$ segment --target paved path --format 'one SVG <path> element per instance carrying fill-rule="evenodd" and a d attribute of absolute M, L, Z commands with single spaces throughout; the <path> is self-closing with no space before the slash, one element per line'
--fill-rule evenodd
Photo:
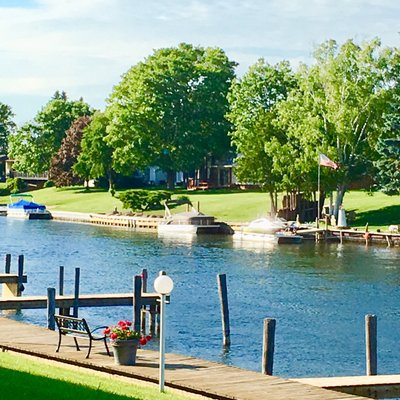
<path fill-rule="evenodd" d="M 305 399 L 309 400 L 320 399 L 328 400 L 333 399 L 363 399 L 365 398 L 332 391 L 276 377 L 270 377 L 258 373 L 190 357 L 172 354 L 167 354 L 166 361 L 166 386 L 222 400 L 260 400 L 264 399 L 275 400 Z M 86 352 L 84 347 L 80 352 L 76 351 L 72 338 L 65 337 L 59 353 L 55 352 L 58 336 L 57 332 L 0 317 L 0 347 L 28 354 L 105 372 L 139 379 L 156 383 L 158 379 L 158 352 L 147 350 L 138 349 L 137 366 L 120 366 L 114 365 L 112 357 L 108 357 L 101 342 L 95 342 L 90 359 L 85 359 Z"/>

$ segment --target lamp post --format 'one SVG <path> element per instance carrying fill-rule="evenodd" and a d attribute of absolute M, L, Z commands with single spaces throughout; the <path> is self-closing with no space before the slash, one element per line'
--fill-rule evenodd
<path fill-rule="evenodd" d="M 171 293 L 174 285 L 172 279 L 168 276 L 160 272 L 160 275 L 155 279 L 154 284 L 155 291 L 160 294 L 160 349 L 159 372 L 159 386 L 160 392 L 164 392 L 164 388 L 165 354 L 165 301 L 166 295 Z"/>

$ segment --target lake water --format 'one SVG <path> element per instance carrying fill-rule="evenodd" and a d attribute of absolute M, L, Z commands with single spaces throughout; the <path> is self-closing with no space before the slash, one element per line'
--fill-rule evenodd
<path fill-rule="evenodd" d="M 400 348 L 398 337 L 400 330 L 400 278 L 399 249 L 374 246 L 366 247 L 362 244 L 317 244 L 313 243 L 247 248 L 236 247 L 230 237 L 211 236 L 195 238 L 193 242 L 185 238 L 159 239 L 156 234 L 146 234 L 95 226 L 45 221 L 21 221 L 0 217 L 0 257 L 10 252 L 13 257 L 12 270 L 16 271 L 17 255 L 25 254 L 25 270 L 29 278 L 23 295 L 45 295 L 48 287 L 58 287 L 58 272 L 60 264 L 65 266 L 65 294 L 73 293 L 74 267 L 81 267 L 81 293 L 128 292 L 132 290 L 132 277 L 144 268 L 148 269 L 150 286 L 160 270 L 166 270 L 176 284 L 167 311 L 167 351 L 203 358 L 252 370 L 259 371 L 261 362 L 263 319 L 269 317 L 277 319 L 274 374 L 286 377 L 313 376 L 354 375 L 365 374 L 364 316 L 370 313 L 378 315 L 378 373 L 399 373 Z M 223 352 L 220 309 L 216 278 L 217 273 L 227 273 L 232 345 L 228 352 Z M 80 316 L 88 318 L 91 326 L 114 324 L 119 319 L 131 319 L 132 309 L 128 307 L 111 308 L 81 308 Z M 40 325 L 46 325 L 46 310 L 23 310 L 11 317 Z M 158 346 L 155 340 L 150 346 Z"/>

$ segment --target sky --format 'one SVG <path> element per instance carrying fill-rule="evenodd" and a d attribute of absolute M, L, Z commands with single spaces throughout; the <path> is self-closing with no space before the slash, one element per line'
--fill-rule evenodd
<path fill-rule="evenodd" d="M 400 46 L 400 1 L 396 0 L 0 0 L 0 102 L 8 104 L 16 115 L 15 120 L 19 126 L 32 119 L 49 100 L 56 91 L 65 91 L 70 99 L 77 100 L 81 97 L 93 107 L 104 111 L 107 98 L 128 69 L 148 56 L 156 49 L 174 46 L 184 42 L 207 47 L 221 47 L 230 59 L 238 63 L 237 72 L 239 77 L 261 57 L 272 64 L 288 59 L 295 68 L 301 61 L 311 65 L 313 51 L 320 43 L 333 38 L 340 44 L 351 38 L 358 43 L 378 37 L 382 40 L 382 46 Z"/>

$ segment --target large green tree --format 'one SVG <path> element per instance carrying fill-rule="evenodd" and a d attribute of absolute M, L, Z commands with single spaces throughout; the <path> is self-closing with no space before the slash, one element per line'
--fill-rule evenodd
<path fill-rule="evenodd" d="M 226 117 L 232 124 L 230 135 L 238 153 L 235 163 L 235 174 L 243 182 L 250 182 L 260 184 L 270 195 L 272 207 L 271 213 L 275 213 L 277 208 L 276 199 L 276 192 L 282 189 L 283 173 L 278 167 L 276 160 L 278 155 L 283 158 L 287 152 L 287 139 L 285 131 L 276 126 L 275 122 L 276 116 L 276 105 L 287 97 L 288 93 L 296 86 L 296 80 L 288 62 L 282 62 L 272 67 L 261 58 L 241 79 L 236 79 L 233 83 L 228 97 L 230 104 L 230 110 Z M 294 163 L 289 163 L 290 169 L 294 170 Z"/>
<path fill-rule="evenodd" d="M 13 120 L 14 115 L 10 106 L 0 102 L 0 154 L 7 154 L 8 146 L 8 139 L 10 135 L 15 131 L 16 125 Z"/>
<path fill-rule="evenodd" d="M 115 88 L 109 100 L 108 114 L 110 121 L 108 140 L 114 151 L 113 157 L 116 170 L 126 174 L 149 165 L 157 166 L 167 173 L 169 187 L 173 186 L 175 171 L 188 171 L 200 167 L 208 155 L 220 156 L 228 151 L 230 146 L 227 134 L 229 125 L 224 116 L 228 108 L 226 96 L 234 75 L 234 62 L 230 61 L 221 49 L 196 47 L 189 44 L 181 44 L 177 47 L 157 50 L 143 62 L 139 63 L 130 69 Z"/>
<path fill-rule="evenodd" d="M 68 99 L 65 93 L 56 92 L 52 98 L 38 113 L 32 122 L 27 123 L 20 128 L 16 134 L 9 137 L 10 150 L 11 156 L 16 160 L 15 169 L 31 173 L 39 173 L 47 171 L 50 167 L 50 163 L 52 158 L 58 151 L 65 136 L 67 131 L 75 120 L 82 116 L 89 116 L 92 112 L 89 105 L 82 100 L 74 101 Z"/>
<path fill-rule="evenodd" d="M 109 146 L 105 140 L 107 133 L 106 131 L 109 121 L 106 114 L 101 112 L 96 112 L 93 116 L 90 124 L 85 128 L 83 138 L 81 144 L 81 152 L 76 163 L 73 168 L 76 173 L 87 181 L 92 178 L 98 178 L 106 176 L 108 179 L 110 191 L 113 187 L 113 180 L 115 175 L 112 164 L 112 157 L 113 149 Z"/>
<path fill-rule="evenodd" d="M 350 40 L 340 46 L 332 40 L 322 44 L 315 52 L 315 64 L 310 67 L 301 66 L 298 76 L 299 88 L 292 92 L 286 101 L 280 105 L 279 117 L 290 138 L 302 144 L 304 155 L 317 167 L 318 153 L 323 152 L 340 163 L 340 169 L 336 176 L 337 182 L 336 212 L 341 202 L 350 182 L 369 172 L 376 154 L 375 148 L 378 138 L 386 135 L 383 127 L 384 117 L 393 94 L 393 68 L 398 56 L 398 49 L 381 48 L 380 40 L 376 39 L 359 45 Z"/>

